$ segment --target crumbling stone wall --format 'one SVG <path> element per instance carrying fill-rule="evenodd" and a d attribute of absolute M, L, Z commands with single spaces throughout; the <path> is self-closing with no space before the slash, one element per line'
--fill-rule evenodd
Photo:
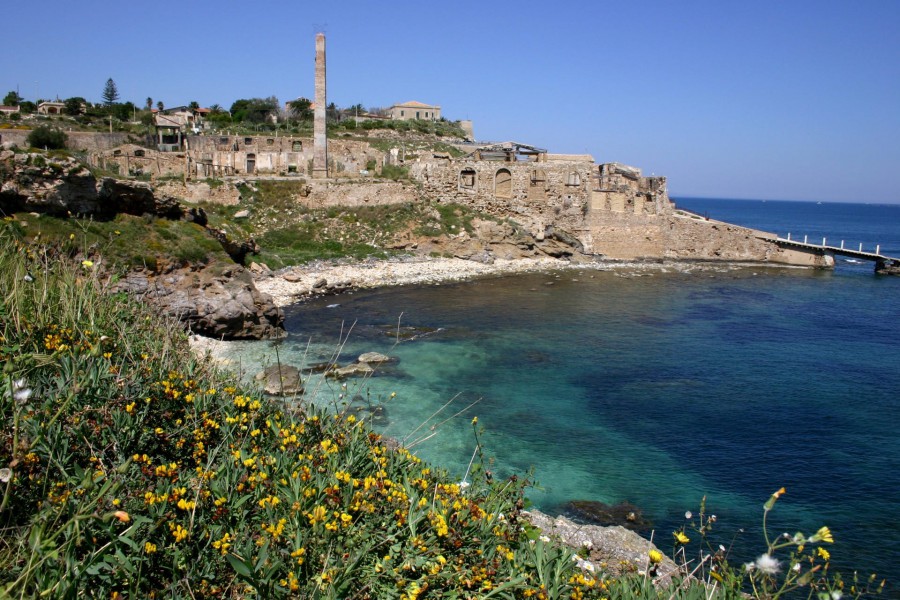
<path fill-rule="evenodd" d="M 585 161 L 561 161 L 545 162 L 527 161 L 507 162 L 464 159 L 455 161 L 445 160 L 426 160 L 410 164 L 410 176 L 422 184 L 422 193 L 425 198 L 445 202 L 456 202 L 499 217 L 509 217 L 526 227 L 534 236 L 541 239 L 553 228 L 561 229 L 578 236 L 583 229 L 591 198 L 592 163 Z"/>
<path fill-rule="evenodd" d="M 87 163 L 94 167 L 99 167 L 123 176 L 142 176 L 147 175 L 152 178 L 182 176 L 185 168 L 185 153 L 175 153 L 163 152 L 131 144 L 125 144 L 118 147 L 106 150 L 90 152 L 87 157 Z"/>
<path fill-rule="evenodd" d="M 190 136 L 187 140 L 187 152 L 190 159 L 190 174 L 195 177 L 212 177 L 253 174 L 258 175 L 310 175 L 314 156 L 313 139 L 306 137 L 280 137 L 269 136 Z M 328 165 L 330 177 L 359 176 L 359 172 L 364 169 L 368 161 L 374 159 L 378 165 L 383 163 L 383 153 L 373 149 L 367 143 L 348 140 L 336 140 L 329 143 Z M 248 173 L 250 166 L 254 171 Z"/>

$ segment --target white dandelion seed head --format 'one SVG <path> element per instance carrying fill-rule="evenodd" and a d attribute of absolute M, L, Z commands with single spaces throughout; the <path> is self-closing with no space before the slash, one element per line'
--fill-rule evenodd
<path fill-rule="evenodd" d="M 801 567 L 800 563 L 796 563 L 792 566 L 792 570 L 796 572 L 800 572 L 801 568 Z"/>
<path fill-rule="evenodd" d="M 749 562 L 744 564 L 744 568 L 748 573 L 754 571 L 757 565 L 753 562 Z"/>
<path fill-rule="evenodd" d="M 22 403 L 26 403 L 32 394 L 32 389 L 21 389 L 14 392 L 14 398 L 17 402 Z"/>
<path fill-rule="evenodd" d="M 755 565 L 758 570 L 766 574 L 772 575 L 777 574 L 780 569 L 780 562 L 769 554 L 763 554 L 755 561 Z"/>
<path fill-rule="evenodd" d="M 13 391 L 17 391 L 26 387 L 27 383 L 26 379 L 22 378 L 23 379 L 14 380 L 13 383 Z"/>
<path fill-rule="evenodd" d="M 842 591 L 838 590 L 835 590 L 831 592 L 831 599 L 834 600 L 841 600 L 842 596 Z"/>
<path fill-rule="evenodd" d="M 12 470 L 9 468 L 2 468 L 0 471 L 0 482 L 4 483 L 9 482 L 12 477 Z"/>
<path fill-rule="evenodd" d="M 725 546 L 720 544 L 719 546 L 719 550 L 724 553 L 726 550 Z"/>
<path fill-rule="evenodd" d="M 685 519 L 690 520 L 692 517 L 693 516 L 691 511 L 686 511 L 684 517 L 685 515 Z"/>

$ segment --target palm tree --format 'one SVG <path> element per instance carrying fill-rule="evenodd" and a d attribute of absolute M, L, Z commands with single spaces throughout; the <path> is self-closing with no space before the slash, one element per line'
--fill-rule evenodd
<path fill-rule="evenodd" d="M 153 100 L 151 97 L 147 97 L 145 103 L 146 108 L 147 110 L 151 110 L 153 106 Z"/>

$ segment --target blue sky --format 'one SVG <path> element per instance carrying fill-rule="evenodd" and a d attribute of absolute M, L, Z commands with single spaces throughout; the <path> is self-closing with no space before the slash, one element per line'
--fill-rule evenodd
<path fill-rule="evenodd" d="M 410 99 L 440 105 L 447 119 L 473 119 L 478 140 L 511 139 L 565 153 L 591 153 L 598 162 L 620 161 L 668 178 L 671 195 L 900 203 L 900 188 L 895 183 L 900 156 L 900 1 L 765 0 L 761 1 L 696 0 L 457 2 L 453 3 L 332 1 L 311 2 L 119 2 L 49 0 L 42 2 L 14 2 L 3 8 L 5 58 L 0 69 L 0 94 L 17 87 L 26 99 L 80 96 L 99 102 L 106 78 L 114 78 L 122 98 L 142 104 L 148 96 L 174 107 L 191 101 L 228 107 L 237 98 L 276 96 L 283 102 L 298 96 L 313 97 L 314 32 L 323 30 L 327 36 L 329 100 L 339 105 L 385 106 Z"/>

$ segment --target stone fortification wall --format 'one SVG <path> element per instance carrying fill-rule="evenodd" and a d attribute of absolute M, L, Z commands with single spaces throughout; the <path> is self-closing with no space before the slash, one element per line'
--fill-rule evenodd
<path fill-rule="evenodd" d="M 597 211 L 592 213 L 589 221 L 590 241 L 588 251 L 609 258 L 626 260 L 645 259 L 709 260 L 762 262 L 824 268 L 833 266 L 833 258 L 808 252 L 782 248 L 763 239 L 771 234 L 722 222 L 670 214 L 658 215 L 636 214 L 627 212 Z"/>

